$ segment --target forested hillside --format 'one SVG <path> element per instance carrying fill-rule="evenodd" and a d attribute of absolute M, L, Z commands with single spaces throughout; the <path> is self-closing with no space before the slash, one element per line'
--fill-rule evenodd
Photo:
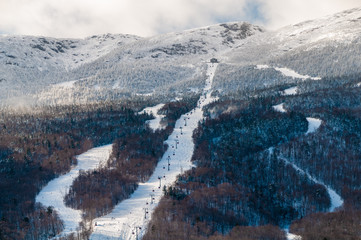
<path fill-rule="evenodd" d="M 170 234 L 173 239 L 259 239 L 263 228 L 275 228 L 280 238 L 273 237 L 274 232 L 269 230 L 265 239 L 283 239 L 284 233 L 275 226 L 283 228 L 291 224 L 290 230 L 304 239 L 357 239 L 361 231 L 355 224 L 360 221 L 355 212 L 359 212 L 359 169 L 361 165 L 359 158 L 360 141 L 359 130 L 359 98 L 361 89 L 353 82 L 357 82 L 353 76 L 346 76 L 318 81 L 306 81 L 298 84 L 298 90 L 304 94 L 285 95 L 272 89 L 268 90 L 267 96 L 248 100 L 236 100 L 233 95 L 227 99 L 207 106 L 207 120 L 200 124 L 194 135 L 196 145 L 193 160 L 197 167 L 180 176 L 175 184 L 165 189 L 165 196 L 155 212 L 145 239 L 164 239 Z M 344 200 L 344 206 L 332 213 L 327 213 L 331 205 L 330 196 L 325 186 L 332 187 Z M 307 116 L 316 117 L 323 120 L 320 129 L 313 133 L 307 134 Z M 291 163 L 298 167 L 325 185 L 319 184 L 295 168 Z M 272 107 L 282 102 L 286 112 L 278 112 Z M 248 229 L 236 226 L 256 226 L 249 236 Z M 236 231 L 245 232 L 239 236 L 234 236 Z M 278 89 L 284 89 L 281 84 Z"/>
<path fill-rule="evenodd" d="M 245 22 L 221 24 L 145 38 L 129 35 L 102 35 L 79 39 L 61 39 L 26 36 L 0 36 L 0 239 L 108 239 L 179 240 L 183 239 L 242 240 L 328 239 L 360 239 L 361 233 L 361 64 L 361 8 L 351 10 L 271 31 Z M 38 195 L 49 197 L 47 187 L 54 183 L 62 207 L 78 214 L 71 228 L 59 210 L 47 201 L 39 203 Z M 105 146 L 107 151 L 103 160 L 95 159 L 93 164 L 84 156 L 94 148 Z M 94 165 L 82 169 L 80 159 Z M 130 202 L 137 193 L 137 200 L 123 208 L 122 203 Z M 69 184 L 60 182 L 63 176 L 68 176 Z M 136 205 L 137 212 L 128 209 L 131 204 Z"/>
<path fill-rule="evenodd" d="M 130 123 L 138 128 L 150 117 L 146 115 L 136 116 L 130 104 L 104 104 L 100 103 L 96 105 L 82 106 L 52 107 L 26 113 L 1 113 L 0 141 L 1 157 L 0 182 L 1 186 L 0 211 L 1 218 L 0 239 L 39 239 L 54 235 L 62 229 L 61 221 L 51 207 L 45 209 L 40 205 L 35 203 L 35 196 L 48 181 L 68 171 L 72 166 L 77 164 L 75 156 L 93 147 L 114 141 L 123 127 Z"/>

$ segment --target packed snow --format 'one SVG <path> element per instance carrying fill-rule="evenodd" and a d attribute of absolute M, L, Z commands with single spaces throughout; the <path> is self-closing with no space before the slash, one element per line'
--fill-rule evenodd
<path fill-rule="evenodd" d="M 273 108 L 274 110 L 282 113 L 286 113 L 287 111 L 284 107 L 284 103 L 280 103 L 282 104 L 274 105 Z"/>
<path fill-rule="evenodd" d="M 296 95 L 298 91 L 298 87 L 296 86 L 297 87 L 292 87 L 284 90 L 283 93 L 283 95 L 287 96 L 290 95 Z"/>
<path fill-rule="evenodd" d="M 161 120 L 166 116 L 164 115 L 159 115 L 158 112 L 165 104 L 159 104 L 153 107 L 148 107 L 143 110 L 140 112 L 138 113 L 143 114 L 143 113 L 152 114 L 155 118 L 153 119 L 148 121 L 149 127 L 154 131 L 158 130 L 159 129 L 163 129 L 166 127 L 161 125 Z"/>
<path fill-rule="evenodd" d="M 83 212 L 65 206 L 64 198 L 73 182 L 78 176 L 80 171 L 86 171 L 98 168 L 101 164 L 106 162 L 110 155 L 112 149 L 112 145 L 105 145 L 105 146 L 94 148 L 76 157 L 78 162 L 77 166 L 68 173 L 57 178 L 49 182 L 41 191 L 36 198 L 36 202 L 39 202 L 45 206 L 52 206 L 59 214 L 61 220 L 64 221 L 64 229 L 61 234 L 63 236 L 76 232 L 80 222 L 82 221 L 81 214 Z"/>
<path fill-rule="evenodd" d="M 330 197 L 331 203 L 331 205 L 329 211 L 332 212 L 343 204 L 343 200 L 340 195 L 337 194 L 332 188 L 328 186 L 324 183 L 318 180 L 313 177 L 307 172 L 300 168 L 292 162 L 291 162 L 287 159 L 283 157 L 278 157 L 281 159 L 292 166 L 295 170 L 302 174 L 306 175 L 309 179 L 318 184 L 324 185 L 325 186 Z"/>
<path fill-rule="evenodd" d="M 292 234 L 288 232 L 287 233 L 287 240 L 300 240 L 303 238 L 301 236 Z"/>
<path fill-rule="evenodd" d="M 315 118 L 307 117 L 309 118 L 306 118 L 308 122 L 308 129 L 306 133 L 307 134 L 315 132 L 320 127 L 322 123 L 322 120 Z"/>
<path fill-rule="evenodd" d="M 303 80 L 307 79 L 318 80 L 322 79 L 319 77 L 311 77 L 307 75 L 302 75 L 298 73 L 291 69 L 285 68 L 279 68 L 278 67 L 274 68 L 274 69 L 280 72 L 284 75 L 289 77 L 303 79 Z"/>
<path fill-rule="evenodd" d="M 75 83 L 78 81 L 75 80 L 73 81 L 68 81 L 56 84 L 54 86 L 58 87 L 69 88 L 73 88 Z"/>
<path fill-rule="evenodd" d="M 257 65 L 256 68 L 257 69 L 259 70 L 271 68 L 267 65 Z"/>
<path fill-rule="evenodd" d="M 313 77 L 306 75 L 302 75 L 298 73 L 291 69 L 283 67 L 284 68 L 276 67 L 271 67 L 267 65 L 256 65 L 256 69 L 258 69 L 259 70 L 272 68 L 281 73 L 285 76 L 294 78 L 299 79 L 303 79 L 303 80 L 307 79 L 318 80 L 322 79 L 319 77 Z"/>
<path fill-rule="evenodd" d="M 215 100 L 211 95 L 211 87 L 213 78 L 217 65 L 210 63 L 208 65 L 206 86 L 203 90 L 203 94 L 199 100 L 196 108 L 181 116 L 177 121 L 173 132 L 166 141 L 169 147 L 158 164 L 153 174 L 147 182 L 139 185 L 138 189 L 132 194 L 130 198 L 117 205 L 111 213 L 107 215 L 94 220 L 94 231 L 90 238 L 94 240 L 99 239 L 120 239 L 125 240 L 136 239 L 140 239 L 146 231 L 147 225 L 151 219 L 152 213 L 158 204 L 163 194 L 162 190 L 164 186 L 168 186 L 175 182 L 178 175 L 193 167 L 191 160 L 194 148 L 192 136 L 194 129 L 198 126 L 198 122 L 203 119 L 203 107 Z"/>

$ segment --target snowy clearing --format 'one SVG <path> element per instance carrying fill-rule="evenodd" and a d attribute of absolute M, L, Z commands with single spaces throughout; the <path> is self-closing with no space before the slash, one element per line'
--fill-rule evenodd
<path fill-rule="evenodd" d="M 267 65 L 256 65 L 256 69 L 261 70 L 262 69 L 266 69 L 271 68 Z"/>
<path fill-rule="evenodd" d="M 162 129 L 166 126 L 161 126 L 161 119 L 166 116 L 164 115 L 159 115 L 158 112 L 165 104 L 159 104 L 153 107 L 148 107 L 138 113 L 141 114 L 145 113 L 149 114 L 152 114 L 155 118 L 151 120 L 147 121 L 148 124 L 149 122 L 149 127 L 154 131 L 159 130 L 157 129 Z"/>
<path fill-rule="evenodd" d="M 203 119 L 203 114 L 202 107 L 208 104 L 215 100 L 211 95 L 211 88 L 213 77 L 218 64 L 208 64 L 206 87 L 203 90 L 203 94 L 199 100 L 196 108 L 181 116 L 177 121 L 173 132 L 166 141 L 169 147 L 158 164 L 153 174 L 147 182 L 139 185 L 138 189 L 132 194 L 130 198 L 118 204 L 110 214 L 94 220 L 96 225 L 90 239 L 120 239 L 125 240 L 136 239 L 140 239 L 144 234 L 153 212 L 163 195 L 163 187 L 168 186 L 175 182 L 177 176 L 187 170 L 192 168 L 191 158 L 193 154 L 194 146 L 192 136 L 193 130 L 198 127 L 198 122 Z"/>
<path fill-rule="evenodd" d="M 286 113 L 287 111 L 284 107 L 284 103 L 280 103 L 282 104 L 274 105 L 273 108 L 274 110 L 282 113 Z"/>
<path fill-rule="evenodd" d="M 292 234 L 288 232 L 287 233 L 287 240 L 300 240 L 303 238 L 301 236 Z"/>
<path fill-rule="evenodd" d="M 285 89 L 282 94 L 286 96 L 291 95 L 296 95 L 298 91 L 298 87 L 290 87 L 292 88 Z"/>
<path fill-rule="evenodd" d="M 274 69 L 280 72 L 284 75 L 289 77 L 303 79 L 303 80 L 307 79 L 318 80 L 322 79 L 319 77 L 311 77 L 307 75 L 303 75 L 299 74 L 293 70 L 292 69 L 284 68 L 279 68 L 278 67 L 274 68 Z"/>
<path fill-rule="evenodd" d="M 64 198 L 73 182 L 78 176 L 80 171 L 85 171 L 97 168 L 104 162 L 108 160 L 112 149 L 112 145 L 105 145 L 105 146 L 94 148 L 76 157 L 79 164 L 68 173 L 57 178 L 49 182 L 41 191 L 36 198 L 36 202 L 39 202 L 45 206 L 53 206 L 55 210 L 59 213 L 60 218 L 64 221 L 64 229 L 61 235 L 64 236 L 76 232 L 77 229 L 82 219 L 81 216 L 81 211 L 66 207 L 64 202 Z"/>
<path fill-rule="evenodd" d="M 256 65 L 256 68 L 254 68 L 259 70 L 272 68 L 281 73 L 285 76 L 294 78 L 301 79 L 305 80 L 306 79 L 319 80 L 322 78 L 318 77 L 313 77 L 306 75 L 302 75 L 298 73 L 291 69 L 287 68 L 271 67 L 267 65 Z"/>
<path fill-rule="evenodd" d="M 70 88 L 73 88 L 75 83 L 78 81 L 76 80 L 72 81 L 68 81 L 60 83 L 54 85 L 54 87 Z"/>
<path fill-rule="evenodd" d="M 308 129 L 306 133 L 307 134 L 315 132 L 320 126 L 322 122 L 322 120 L 315 118 L 307 117 L 309 118 L 306 118 L 308 122 Z"/>

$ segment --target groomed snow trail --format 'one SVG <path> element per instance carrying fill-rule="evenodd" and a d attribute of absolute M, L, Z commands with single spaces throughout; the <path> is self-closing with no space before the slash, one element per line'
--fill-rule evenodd
<path fill-rule="evenodd" d="M 119 203 L 110 214 L 96 219 L 93 221 L 96 225 L 90 239 L 94 240 L 107 239 L 119 239 L 126 240 L 141 239 L 145 232 L 154 210 L 163 195 L 163 187 L 168 186 L 175 182 L 178 175 L 192 168 L 191 158 L 193 154 L 194 146 L 192 135 L 193 131 L 197 128 L 199 121 L 203 119 L 203 114 L 202 107 L 216 100 L 211 97 L 211 88 L 214 74 L 218 64 L 208 63 L 207 78 L 205 87 L 202 95 L 199 100 L 196 108 L 181 116 L 177 121 L 173 132 L 166 141 L 169 147 L 158 164 L 153 174 L 147 182 L 139 185 L 138 189 L 132 194 L 130 198 Z M 170 164 L 168 170 L 168 160 Z"/>
<path fill-rule="evenodd" d="M 66 207 L 64 202 L 64 198 L 73 182 L 75 178 L 79 177 L 79 171 L 85 171 L 98 168 L 100 164 L 105 163 L 109 158 L 112 149 L 112 145 L 106 145 L 104 146 L 94 148 L 76 157 L 78 162 L 77 166 L 68 173 L 57 178 L 49 182 L 41 191 L 36 198 L 36 202 L 39 202 L 45 206 L 53 206 L 55 210 L 59 213 L 60 218 L 64 221 L 64 229 L 60 235 L 63 236 L 76 232 L 77 229 L 82 219 L 81 216 L 81 211 Z"/>
<path fill-rule="evenodd" d="M 340 195 L 337 194 L 335 190 L 330 187 L 323 182 L 318 180 L 314 178 L 307 172 L 300 168 L 292 162 L 285 158 L 280 156 L 279 158 L 285 162 L 286 163 L 292 166 L 295 170 L 304 175 L 312 181 L 318 184 L 324 185 L 330 197 L 331 205 L 329 211 L 329 212 L 333 212 L 337 208 L 341 207 L 343 204 L 343 200 Z M 308 122 L 308 131 L 304 134 L 308 134 L 313 133 L 318 130 L 318 129 L 322 123 L 322 120 L 308 117 L 309 118 L 306 118 Z M 287 239 L 290 240 L 300 240 L 303 238 L 300 236 L 289 233 L 288 229 L 284 229 L 287 233 Z"/>
<path fill-rule="evenodd" d="M 306 118 L 308 122 L 308 131 L 305 133 L 307 134 L 315 132 L 320 127 L 322 123 L 322 120 L 315 118 L 307 117 L 309 118 Z"/>
<path fill-rule="evenodd" d="M 292 95 L 296 95 L 298 91 L 298 87 L 296 86 L 297 87 L 292 87 L 284 90 L 282 93 L 283 95 L 287 96 Z"/>
<path fill-rule="evenodd" d="M 282 113 L 286 113 L 287 111 L 284 107 L 284 103 L 280 103 L 282 104 L 274 105 L 273 108 L 274 110 Z"/>
<path fill-rule="evenodd" d="M 305 80 L 308 79 L 315 80 L 319 80 L 322 78 L 318 77 L 313 77 L 306 75 L 302 75 L 298 73 L 291 69 L 286 68 L 272 67 L 271 67 L 267 65 L 257 65 L 255 68 L 259 70 L 265 69 L 269 69 L 272 68 L 277 71 L 281 73 L 285 76 L 287 77 L 291 77 L 293 78 Z"/>
<path fill-rule="evenodd" d="M 158 129 L 162 129 L 165 127 L 162 127 L 160 123 L 162 118 L 166 116 L 162 115 L 159 115 L 158 112 L 165 104 L 159 104 L 153 107 L 148 107 L 138 113 L 143 114 L 143 113 L 152 114 L 155 118 L 153 119 L 148 121 L 149 125 L 150 128 L 154 131 Z"/>
<path fill-rule="evenodd" d="M 278 157 L 282 160 L 293 167 L 294 169 L 304 175 L 306 175 L 309 179 L 318 184 L 325 186 L 330 197 L 331 202 L 331 206 L 330 207 L 329 212 L 332 212 L 337 208 L 343 205 L 343 200 L 340 195 L 337 194 L 332 188 L 328 186 L 324 183 L 312 177 L 309 173 L 298 167 L 298 166 L 291 162 L 287 159 L 283 157 Z"/>

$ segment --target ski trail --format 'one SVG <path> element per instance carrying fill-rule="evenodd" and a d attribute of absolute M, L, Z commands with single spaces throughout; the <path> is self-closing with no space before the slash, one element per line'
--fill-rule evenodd
<path fill-rule="evenodd" d="M 264 69 L 273 69 L 281 73 L 285 76 L 287 77 L 291 77 L 295 79 L 295 78 L 298 79 L 307 80 L 305 79 L 317 80 L 321 80 L 321 78 L 319 77 L 312 77 L 308 75 L 304 75 L 300 74 L 293 70 L 288 68 L 282 67 L 284 68 L 277 67 L 273 67 L 266 65 L 256 65 L 255 69 L 261 70 Z"/>
<path fill-rule="evenodd" d="M 300 168 L 298 166 L 291 162 L 287 159 L 281 156 L 277 157 L 282 160 L 287 164 L 291 165 L 295 170 L 304 175 L 312 181 L 318 184 L 325 186 L 328 193 L 330 197 L 331 203 L 331 205 L 329 209 L 329 212 L 333 212 L 337 208 L 342 206 L 343 204 L 343 200 L 340 195 L 337 194 L 334 189 L 333 189 L 325 184 L 325 183 L 318 180 L 313 177 L 307 172 Z M 285 230 L 287 234 L 287 239 L 290 240 L 300 240 L 303 238 L 302 237 L 298 235 L 291 234 L 288 229 L 285 229 Z"/>
<path fill-rule="evenodd" d="M 286 163 L 292 166 L 294 169 L 302 174 L 306 175 L 310 180 L 318 184 L 325 186 L 330 197 L 331 202 L 331 206 L 329 210 L 329 212 L 333 212 L 336 208 L 340 207 L 343 203 L 341 196 L 336 193 L 335 190 L 328 186 L 323 182 L 318 180 L 310 175 L 309 173 L 298 167 L 298 166 L 291 162 L 287 159 L 281 156 L 279 156 L 279 159 L 283 160 Z"/>
<path fill-rule="evenodd" d="M 41 191 L 36 198 L 36 202 L 39 202 L 45 206 L 53 206 L 56 211 L 58 212 L 61 219 L 64 223 L 64 229 L 60 235 L 63 236 L 76 232 L 80 222 L 82 221 L 81 214 L 83 212 L 65 206 L 64 199 L 65 195 L 68 193 L 69 189 L 72 184 L 74 179 L 78 177 L 80 171 L 85 171 L 97 168 L 102 163 L 108 160 L 112 149 L 112 145 L 105 145 L 105 146 L 93 148 L 77 157 L 78 165 L 66 174 L 59 177 L 49 182 Z"/>
<path fill-rule="evenodd" d="M 296 95 L 298 91 L 298 87 L 296 86 L 297 87 L 292 87 L 284 90 L 282 93 L 282 95 L 287 96 L 292 95 Z"/>
<path fill-rule="evenodd" d="M 335 190 L 328 186 L 323 182 L 318 180 L 310 175 L 309 173 L 300 168 L 295 164 L 291 162 L 283 156 L 279 156 L 278 158 L 285 162 L 287 164 L 291 165 L 295 170 L 304 175 L 312 181 L 318 184 L 324 185 L 329 195 L 331 201 L 331 205 L 328 212 L 332 212 L 339 207 L 343 206 L 343 200 L 340 195 L 337 194 Z M 305 135 L 316 132 L 322 123 L 322 120 L 315 118 L 307 117 L 306 119 L 308 122 L 308 129 Z M 302 238 L 301 236 L 290 233 L 288 228 L 287 228 L 283 230 L 285 230 L 287 237 L 288 240 L 301 240 Z M 283 104 L 280 104 L 276 106 L 273 106 L 275 110 L 277 110 L 281 112 L 283 112 L 276 108 L 283 108 Z M 268 150 L 270 154 L 273 152 L 273 148 L 269 148 Z"/>
<path fill-rule="evenodd" d="M 287 111 L 284 107 L 284 103 L 283 103 L 276 105 L 272 106 L 275 111 L 283 113 L 286 113 Z"/>
<path fill-rule="evenodd" d="M 144 234 L 153 212 L 163 195 L 163 187 L 168 186 L 175 182 L 178 175 L 192 168 L 191 158 L 193 154 L 194 146 L 192 136 L 194 129 L 196 129 L 199 121 L 203 119 L 203 114 L 202 107 L 216 100 L 211 97 L 211 88 L 214 74 L 218 64 L 208 63 L 207 78 L 205 87 L 196 108 L 181 116 L 177 121 L 173 132 L 166 141 L 169 147 L 159 162 L 154 172 L 150 178 L 146 183 L 140 184 L 136 191 L 132 194 L 130 198 L 119 203 L 110 214 L 101 217 L 94 220 L 94 230 L 90 238 L 91 240 L 106 239 L 118 239 L 127 240 L 140 239 Z"/>
<path fill-rule="evenodd" d="M 146 121 L 149 123 L 149 127 L 154 131 L 155 131 L 159 129 L 164 129 L 165 127 L 166 126 L 161 126 L 161 121 L 164 116 L 165 118 L 165 115 L 159 115 L 158 112 L 165 104 L 159 104 L 153 107 L 148 107 L 139 112 L 139 114 L 147 113 L 148 114 L 154 114 L 152 115 L 156 118 Z"/>
<path fill-rule="evenodd" d="M 308 122 L 308 129 L 306 133 L 307 134 L 315 132 L 320 127 L 322 123 L 322 120 L 315 118 L 308 117 L 306 118 Z"/>

